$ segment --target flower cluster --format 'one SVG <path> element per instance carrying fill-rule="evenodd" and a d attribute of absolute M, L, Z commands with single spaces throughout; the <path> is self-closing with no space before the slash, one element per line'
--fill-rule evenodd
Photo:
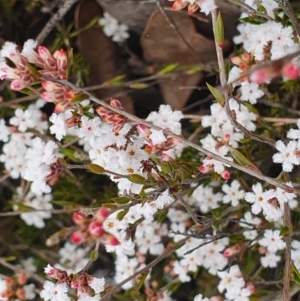
<path fill-rule="evenodd" d="M 59 300 L 70 301 L 71 299 L 68 295 L 69 288 L 77 289 L 77 297 L 79 301 L 84 301 L 93 300 L 95 301 L 100 299 L 100 293 L 104 291 L 105 285 L 105 278 L 100 278 L 94 277 L 90 275 L 85 272 L 80 272 L 76 274 L 69 274 L 65 271 L 60 269 L 54 268 L 49 263 L 45 269 L 45 273 L 53 279 L 58 280 L 56 284 L 50 281 L 45 281 L 43 290 L 40 293 L 41 298 L 47 301 L 54 301 Z"/>
<path fill-rule="evenodd" d="M 275 221 L 280 220 L 283 215 L 284 207 L 284 203 L 288 203 L 292 208 L 295 206 L 295 200 L 296 196 L 294 192 L 292 186 L 289 191 L 285 191 L 280 188 L 272 189 L 266 190 L 268 191 L 263 191 L 261 183 L 258 183 L 252 186 L 253 192 L 247 192 L 245 195 L 245 199 L 247 202 L 252 204 L 251 210 L 253 214 L 258 214 L 262 211 L 265 217 L 269 221 Z"/>
<path fill-rule="evenodd" d="M 215 9 L 216 7 L 214 0 L 168 0 L 171 1 L 175 1 L 172 7 L 173 10 L 180 10 L 188 6 L 188 12 L 189 14 L 193 14 L 195 12 L 199 9 L 201 9 L 199 10 L 207 15 L 211 12 L 211 10 Z"/>
<path fill-rule="evenodd" d="M 117 19 L 116 19 L 107 12 L 105 12 L 102 19 L 101 17 L 99 20 L 99 25 L 103 27 L 103 31 L 106 36 L 111 37 L 114 42 L 118 42 L 119 43 L 124 42 L 128 37 L 129 39 L 128 27 L 124 24 L 120 24 Z"/>
<path fill-rule="evenodd" d="M 36 294 L 35 291 L 35 285 L 33 284 L 29 284 L 25 285 L 27 281 L 27 276 L 23 273 L 18 273 L 20 274 L 16 274 L 14 278 L 8 277 L 5 279 L 0 278 L 0 297 L 1 301 L 10 301 L 18 299 L 21 300 L 30 300 L 34 299 Z"/>
<path fill-rule="evenodd" d="M 261 263 L 263 267 L 268 267 L 273 268 L 277 267 L 277 265 L 281 258 L 275 253 L 279 250 L 283 250 L 284 249 L 286 245 L 284 241 L 283 241 L 279 230 L 272 230 L 268 229 L 264 231 L 264 237 L 257 241 L 260 246 L 259 251 L 260 253 L 265 255 L 265 256 L 261 258 Z"/>
<path fill-rule="evenodd" d="M 120 243 L 116 237 L 112 234 L 104 230 L 103 224 L 109 215 L 109 211 L 105 208 L 100 208 L 93 216 L 92 218 L 88 218 L 88 217 L 85 213 L 78 211 L 73 214 L 73 220 L 77 226 L 76 231 L 72 233 L 70 239 L 73 244 L 80 244 L 84 242 L 89 240 L 91 241 L 95 240 L 99 241 L 104 244 L 113 245 L 117 245 Z"/>

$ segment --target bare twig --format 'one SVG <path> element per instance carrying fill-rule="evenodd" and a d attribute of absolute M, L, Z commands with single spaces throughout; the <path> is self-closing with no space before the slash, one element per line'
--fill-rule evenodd
<path fill-rule="evenodd" d="M 260 12 L 256 10 L 250 6 L 245 3 L 241 1 L 236 2 L 235 0 L 225 0 L 225 2 L 228 2 L 236 5 L 239 6 L 244 9 L 244 12 L 248 12 L 250 14 L 258 16 L 266 19 L 270 21 L 274 21 L 274 19 L 267 14 L 265 13 Z"/>
<path fill-rule="evenodd" d="M 247 129 L 236 120 L 232 114 L 229 104 L 228 90 L 226 76 L 225 67 L 222 49 L 218 44 L 216 39 L 215 37 L 215 42 L 218 62 L 219 68 L 220 80 L 223 94 L 225 103 L 225 110 L 226 114 L 230 121 L 233 126 L 238 129 L 242 132 L 247 136 L 252 138 L 254 140 L 264 143 L 268 144 L 275 148 L 275 143 L 274 141 L 264 137 L 254 134 Z M 216 38 L 216 36 L 215 29 L 217 17 L 217 10 L 215 9 L 211 11 L 211 12 L 214 30 L 214 34 Z"/>
<path fill-rule="evenodd" d="M 284 274 L 283 285 L 283 289 L 282 293 L 283 297 L 283 301 L 289 301 L 290 299 L 290 291 L 289 293 L 290 287 L 291 267 L 291 221 L 289 204 L 285 202 L 284 207 L 284 219 L 285 225 L 289 230 L 287 234 L 286 235 L 286 242 L 285 261 Z"/>
<path fill-rule="evenodd" d="M 38 44 L 41 44 L 47 36 L 52 30 L 55 27 L 56 23 L 60 21 L 71 8 L 78 0 L 67 0 L 63 5 L 55 14 L 49 21 L 42 30 L 36 38 Z"/>
<path fill-rule="evenodd" d="M 147 265 L 144 268 L 140 269 L 132 275 L 128 277 L 116 285 L 108 292 L 101 297 L 101 301 L 105 301 L 109 300 L 110 296 L 111 296 L 119 290 L 124 284 L 133 279 L 142 273 L 147 271 L 154 266 L 159 262 L 170 255 L 182 244 L 184 244 L 187 239 L 188 238 L 184 238 L 169 248 L 166 248 L 164 252 L 159 256 Z"/>
<path fill-rule="evenodd" d="M 296 17 L 289 1 L 290 0 L 281 0 L 283 1 L 279 1 L 279 3 L 282 8 L 285 12 L 289 18 L 294 27 L 299 39 L 300 39 L 300 26 L 298 21 Z"/>
<path fill-rule="evenodd" d="M 37 281 L 41 284 L 45 283 L 44 282 L 44 279 L 41 277 L 35 274 L 33 274 L 22 268 L 18 266 L 18 267 L 11 264 L 6 261 L 5 260 L 5 259 L 0 257 L 0 264 L 5 267 L 11 270 L 16 273 L 23 273 L 27 275 Z"/>

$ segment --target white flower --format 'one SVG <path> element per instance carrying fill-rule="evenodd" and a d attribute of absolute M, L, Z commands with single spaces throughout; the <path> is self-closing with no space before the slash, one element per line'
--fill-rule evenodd
<path fill-rule="evenodd" d="M 24 285 L 23 288 L 25 292 L 26 301 L 27 300 L 31 300 L 35 298 L 36 292 L 35 294 L 35 289 L 36 289 L 34 284 L 30 283 L 32 284 Z"/>
<path fill-rule="evenodd" d="M 239 204 L 239 200 L 243 199 L 245 194 L 245 191 L 241 189 L 240 188 L 241 184 L 236 180 L 233 180 L 230 187 L 228 184 L 224 184 L 222 187 L 222 189 L 225 194 L 225 195 L 222 200 L 224 204 L 231 203 L 232 206 L 236 206 Z"/>
<path fill-rule="evenodd" d="M 259 85 L 256 83 L 251 83 L 247 81 L 243 81 L 240 89 L 241 93 L 241 99 L 244 100 L 248 101 L 252 104 L 254 104 L 258 101 L 256 100 L 260 98 L 264 95 L 264 93 L 260 88 L 259 90 Z"/>
<path fill-rule="evenodd" d="M 194 200 L 195 204 L 199 205 L 200 209 L 201 212 L 206 213 L 211 209 L 218 207 L 218 203 L 222 201 L 223 195 L 223 194 L 219 192 L 217 193 L 214 192 L 212 187 L 204 187 L 203 185 L 199 185 L 194 191 L 192 195 L 192 200 Z"/>
<path fill-rule="evenodd" d="M 297 142 L 295 141 L 291 141 L 286 145 L 280 140 L 276 142 L 276 148 L 279 152 L 273 155 L 273 162 L 276 163 L 282 163 L 282 165 L 283 171 L 287 172 L 291 172 L 293 168 L 294 165 L 299 165 L 300 163 L 299 157 L 296 153 L 298 149 Z"/>
<path fill-rule="evenodd" d="M 263 210 L 270 199 L 274 198 L 275 194 L 273 189 L 269 190 L 265 192 L 264 193 L 262 187 L 261 183 L 258 183 L 254 185 L 253 184 L 252 189 L 254 193 L 248 192 L 245 195 L 245 200 L 250 203 L 252 204 L 252 205 L 251 209 L 252 213 L 257 214 L 261 212 L 261 210 Z"/>
<path fill-rule="evenodd" d="M 55 284 L 49 281 L 45 281 L 43 289 L 40 293 L 40 297 L 46 301 L 71 301 L 71 298 L 67 295 L 68 289 L 67 283 Z"/>
<path fill-rule="evenodd" d="M 105 287 L 105 280 L 102 276 L 102 278 L 93 277 L 92 281 L 89 284 L 89 286 L 93 289 L 96 294 L 98 294 L 103 291 L 104 291 Z"/>
<path fill-rule="evenodd" d="M 194 301 L 209 301 L 209 299 L 205 297 L 205 298 L 201 295 L 203 294 L 199 294 L 195 296 Z"/>
<path fill-rule="evenodd" d="M 263 267 L 268 267 L 273 268 L 277 267 L 278 262 L 280 261 L 281 257 L 272 252 L 268 252 L 265 256 L 261 257 L 261 263 Z"/>
<path fill-rule="evenodd" d="M 15 111 L 15 117 L 10 118 L 10 124 L 18 127 L 18 129 L 20 132 L 24 132 L 29 128 L 34 128 L 36 124 L 35 123 L 32 114 L 33 113 L 29 110 L 27 110 L 23 111 L 22 109 L 18 108 Z"/>
<path fill-rule="evenodd" d="M 51 125 L 50 130 L 51 134 L 55 134 L 56 139 L 60 141 L 67 133 L 67 128 L 65 122 L 64 114 L 59 114 L 53 113 L 49 119 L 51 123 L 52 121 L 52 127 Z"/>
<path fill-rule="evenodd" d="M 267 248 L 269 252 L 274 253 L 279 250 L 281 250 L 285 248 L 286 247 L 285 243 L 282 239 L 280 235 L 280 231 L 278 230 L 274 230 L 266 229 L 264 233 L 264 237 L 258 241 L 259 244 Z"/>
<path fill-rule="evenodd" d="M 150 128 L 151 134 L 149 137 L 151 140 L 153 145 L 158 145 L 166 141 L 167 140 L 163 132 L 163 130 L 159 130 L 151 129 Z"/>
<path fill-rule="evenodd" d="M 93 295 L 95 296 L 90 296 L 89 294 L 85 293 L 81 293 L 79 296 L 78 301 L 97 301 L 101 300 L 101 296 L 98 294 Z"/>
<path fill-rule="evenodd" d="M 4 142 L 7 142 L 9 139 L 10 132 L 9 127 L 8 128 L 5 124 L 5 120 L 4 119 L 0 119 L 0 140 Z"/>
<path fill-rule="evenodd" d="M 200 7 L 200 11 L 206 14 L 207 15 L 214 9 L 218 7 L 215 4 L 214 0 L 196 0 L 196 2 Z"/>
<path fill-rule="evenodd" d="M 120 42 L 118 43 L 125 41 L 129 36 L 128 32 L 128 28 L 129 27 L 124 24 L 119 24 L 118 20 L 113 17 L 109 13 L 105 12 L 103 16 L 104 17 L 99 20 L 99 25 L 103 27 L 103 31 L 106 36 L 111 37 L 114 42 Z"/>
<path fill-rule="evenodd" d="M 151 122 L 155 125 L 163 129 L 168 129 L 178 135 L 182 134 L 181 133 L 181 125 L 180 121 L 183 117 L 183 116 L 182 112 L 176 110 L 172 111 L 171 107 L 168 105 L 160 105 L 159 112 L 151 112 L 147 118 L 146 121 Z"/>

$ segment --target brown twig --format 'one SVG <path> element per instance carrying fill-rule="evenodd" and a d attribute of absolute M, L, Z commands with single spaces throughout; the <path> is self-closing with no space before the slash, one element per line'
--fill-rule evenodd
<path fill-rule="evenodd" d="M 124 284 L 133 279 L 142 273 L 147 271 L 154 266 L 159 262 L 173 253 L 181 244 L 185 243 L 185 241 L 189 238 L 184 238 L 169 248 L 166 248 L 165 251 L 151 262 L 144 267 L 145 268 L 140 269 L 132 275 L 128 277 L 116 285 L 108 292 L 101 297 L 101 301 L 106 301 L 124 285 Z"/>
<path fill-rule="evenodd" d="M 283 301 L 289 301 L 290 299 L 290 287 L 291 267 L 291 221 L 289 204 L 285 202 L 284 207 L 284 221 L 285 225 L 289 230 L 287 234 L 286 235 L 286 240 L 285 238 L 286 243 L 285 260 L 284 272 L 283 287 L 282 296 L 283 294 Z"/>
<path fill-rule="evenodd" d="M 45 283 L 44 282 L 44 279 L 41 277 L 35 274 L 30 273 L 26 270 L 18 266 L 18 267 L 11 264 L 6 261 L 5 260 L 5 259 L 0 257 L 0 264 L 5 267 L 11 270 L 16 273 L 23 273 L 27 275 L 37 281 L 41 284 Z"/>
<path fill-rule="evenodd" d="M 53 16 L 47 23 L 45 26 L 36 38 L 38 44 L 41 44 L 47 36 L 52 30 L 55 27 L 56 23 L 60 21 L 71 8 L 78 0 L 66 0 L 66 1 Z"/>
<path fill-rule="evenodd" d="M 300 40 L 300 26 L 298 21 L 293 10 L 289 1 L 290 0 L 282 0 L 282 1 L 278 3 L 285 12 L 289 18 L 295 29 L 297 35 Z"/>
<path fill-rule="evenodd" d="M 217 43 L 215 29 L 217 17 L 217 10 L 215 9 L 211 12 L 213 24 L 214 29 L 215 41 L 217 56 L 219 68 L 220 80 L 223 94 L 225 103 L 225 110 L 226 114 L 230 121 L 233 126 L 238 129 L 242 132 L 247 136 L 252 138 L 254 140 L 264 143 L 268 144 L 273 147 L 275 148 L 275 143 L 273 140 L 254 134 L 247 129 L 241 124 L 240 124 L 232 114 L 229 104 L 228 90 L 227 83 L 225 68 L 224 59 L 222 49 Z"/>

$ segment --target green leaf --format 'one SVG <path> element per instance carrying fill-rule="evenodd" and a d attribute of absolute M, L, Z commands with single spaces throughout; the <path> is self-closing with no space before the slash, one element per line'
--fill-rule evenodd
<path fill-rule="evenodd" d="M 66 74 L 68 79 L 70 72 L 73 65 L 74 57 L 73 53 L 73 49 L 71 48 L 70 48 L 67 54 L 67 65 Z"/>
<path fill-rule="evenodd" d="M 259 115 L 259 113 L 257 109 L 252 105 L 248 102 L 243 102 L 243 106 L 244 104 L 248 109 L 249 111 L 257 115 Z"/>
<path fill-rule="evenodd" d="M 219 90 L 210 85 L 211 84 L 206 83 L 207 86 L 209 90 L 213 95 L 214 96 L 216 101 L 222 106 L 224 106 L 224 102 L 225 103 L 224 99 L 222 95 L 219 91 Z"/>
<path fill-rule="evenodd" d="M 285 226 L 281 228 L 280 232 L 280 236 L 284 236 L 290 232 L 290 231 L 289 227 Z"/>
<path fill-rule="evenodd" d="M 128 211 L 127 210 L 124 210 L 120 211 L 117 215 L 117 219 L 120 221 L 124 218 Z"/>
<path fill-rule="evenodd" d="M 180 65 L 181 64 L 175 63 L 171 64 L 169 64 L 161 69 L 158 73 L 159 75 L 163 75 L 171 73 L 175 71 Z"/>
<path fill-rule="evenodd" d="M 120 75 L 113 78 L 108 81 L 105 82 L 105 85 L 108 86 L 114 86 L 118 87 L 119 86 L 123 86 L 124 84 L 124 80 L 126 77 L 126 75 L 122 74 L 124 75 Z"/>
<path fill-rule="evenodd" d="M 146 83 L 140 83 L 136 82 L 138 83 L 133 83 L 129 85 L 129 88 L 136 89 L 144 89 L 148 87 L 149 85 Z"/>
<path fill-rule="evenodd" d="M 90 253 L 90 257 L 89 255 L 90 261 L 92 261 L 93 262 L 97 260 L 98 258 L 99 253 L 98 250 L 92 250 Z"/>
<path fill-rule="evenodd" d="M 214 30 L 215 30 L 215 39 L 219 47 L 223 47 L 224 43 L 224 26 L 223 22 L 220 11 L 219 13 L 216 22 Z"/>
<path fill-rule="evenodd" d="M 139 291 L 143 285 L 147 276 L 148 276 L 149 272 L 150 271 L 146 271 L 142 273 L 139 276 L 139 282 L 134 289 L 131 294 L 131 295 L 134 299 L 135 296 Z"/>
<path fill-rule="evenodd" d="M 118 209 L 117 205 L 110 203 L 102 203 L 102 205 L 100 206 L 111 209 L 112 211 L 116 211 Z"/>
<path fill-rule="evenodd" d="M 40 78 L 41 76 L 41 75 L 34 67 L 29 64 L 28 63 L 27 67 L 32 75 L 33 75 L 37 78 Z"/>
<path fill-rule="evenodd" d="M 157 219 L 157 223 L 160 223 L 167 217 L 168 211 L 167 209 L 163 209 L 160 213 Z"/>
<path fill-rule="evenodd" d="M 111 200 L 118 204 L 127 204 L 130 200 L 130 198 L 126 197 L 115 197 L 117 198 L 112 198 Z"/>
<path fill-rule="evenodd" d="M 70 201 L 60 200 L 55 200 L 51 202 L 54 204 L 60 206 L 64 208 L 76 208 L 78 207 L 79 208 L 83 206 L 81 205 Z"/>
<path fill-rule="evenodd" d="M 137 184 L 144 184 L 146 181 L 146 179 L 140 175 L 138 174 L 133 174 L 129 176 L 129 180 L 134 183 Z"/>
<path fill-rule="evenodd" d="M 248 159 L 240 152 L 236 149 L 229 147 L 228 147 L 231 154 L 236 161 L 241 165 L 245 167 L 247 167 L 255 171 L 260 173 L 260 170 Z"/>
<path fill-rule="evenodd" d="M 300 286 L 300 275 L 299 271 L 295 265 L 294 264 L 293 262 L 291 265 L 292 269 L 291 267 L 291 280 L 295 282 Z"/>
<path fill-rule="evenodd" d="M 5 262 L 14 261 L 18 258 L 15 256 L 9 256 L 7 257 L 2 257 L 2 258 Z"/>
<path fill-rule="evenodd" d="M 74 104 L 82 102 L 82 101 L 87 99 L 90 97 L 87 94 L 81 93 L 73 97 L 70 101 L 71 104 Z"/>
<path fill-rule="evenodd" d="M 85 164 L 85 165 L 88 169 L 94 173 L 98 174 L 102 174 L 106 171 L 105 170 L 102 166 L 95 164 Z"/>

